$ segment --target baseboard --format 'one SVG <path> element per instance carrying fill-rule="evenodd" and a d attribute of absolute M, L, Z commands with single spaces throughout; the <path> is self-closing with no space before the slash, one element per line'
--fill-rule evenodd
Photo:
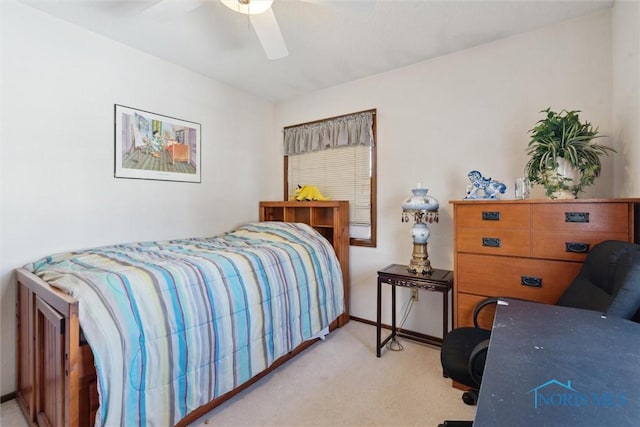
<path fill-rule="evenodd" d="M 371 325 L 376 326 L 376 322 L 350 315 L 349 318 L 352 320 L 363 323 Z"/>
<path fill-rule="evenodd" d="M 3 403 L 7 401 L 12 400 L 16 398 L 16 393 L 14 392 L 4 395 L 0 396 L 0 403 Z"/>

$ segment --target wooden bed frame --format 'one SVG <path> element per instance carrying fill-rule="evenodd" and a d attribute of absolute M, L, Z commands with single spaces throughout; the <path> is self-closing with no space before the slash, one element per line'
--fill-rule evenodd
<path fill-rule="evenodd" d="M 17 402 L 30 425 L 79 427 L 92 426 L 99 405 L 96 374 L 91 347 L 81 341 L 78 313 L 79 301 L 52 287 L 46 282 L 24 269 L 17 269 L 16 274 L 18 285 L 16 310 L 17 324 Z M 178 425 L 185 426 L 195 421 L 220 404 L 251 385 L 317 341 L 306 341 L 289 353 L 278 359 L 268 368 L 237 388 L 217 398 L 188 414 Z M 348 309 L 349 283 L 348 259 L 349 247 L 348 229 L 345 229 L 343 238 L 336 239 L 332 242 L 342 266 L 345 290 L 345 312 L 331 324 L 330 330 L 337 329 L 349 320 Z"/>

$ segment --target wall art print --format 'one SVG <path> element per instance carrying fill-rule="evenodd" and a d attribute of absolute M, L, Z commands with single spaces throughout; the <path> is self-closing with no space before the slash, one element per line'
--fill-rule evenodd
<path fill-rule="evenodd" d="M 201 183 L 201 124 L 115 104 L 115 177 L 141 179 L 176 181 Z"/>

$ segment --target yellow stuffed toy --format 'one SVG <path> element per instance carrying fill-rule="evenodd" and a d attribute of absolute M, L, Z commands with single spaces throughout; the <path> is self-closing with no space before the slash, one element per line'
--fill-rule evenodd
<path fill-rule="evenodd" d="M 301 201 L 305 200 L 308 201 L 312 201 L 317 200 L 321 201 L 330 199 L 324 196 L 323 196 L 319 190 L 316 186 L 309 185 L 305 185 L 301 186 L 299 184 L 295 191 L 296 195 L 294 200 Z"/>

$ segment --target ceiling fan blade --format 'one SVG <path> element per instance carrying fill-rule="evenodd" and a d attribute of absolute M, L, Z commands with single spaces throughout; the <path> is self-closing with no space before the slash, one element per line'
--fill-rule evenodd
<path fill-rule="evenodd" d="M 274 14 L 270 7 L 268 10 L 262 13 L 254 15 L 250 15 L 250 21 L 265 52 L 268 59 L 274 60 L 288 56 L 288 51 Z"/>

